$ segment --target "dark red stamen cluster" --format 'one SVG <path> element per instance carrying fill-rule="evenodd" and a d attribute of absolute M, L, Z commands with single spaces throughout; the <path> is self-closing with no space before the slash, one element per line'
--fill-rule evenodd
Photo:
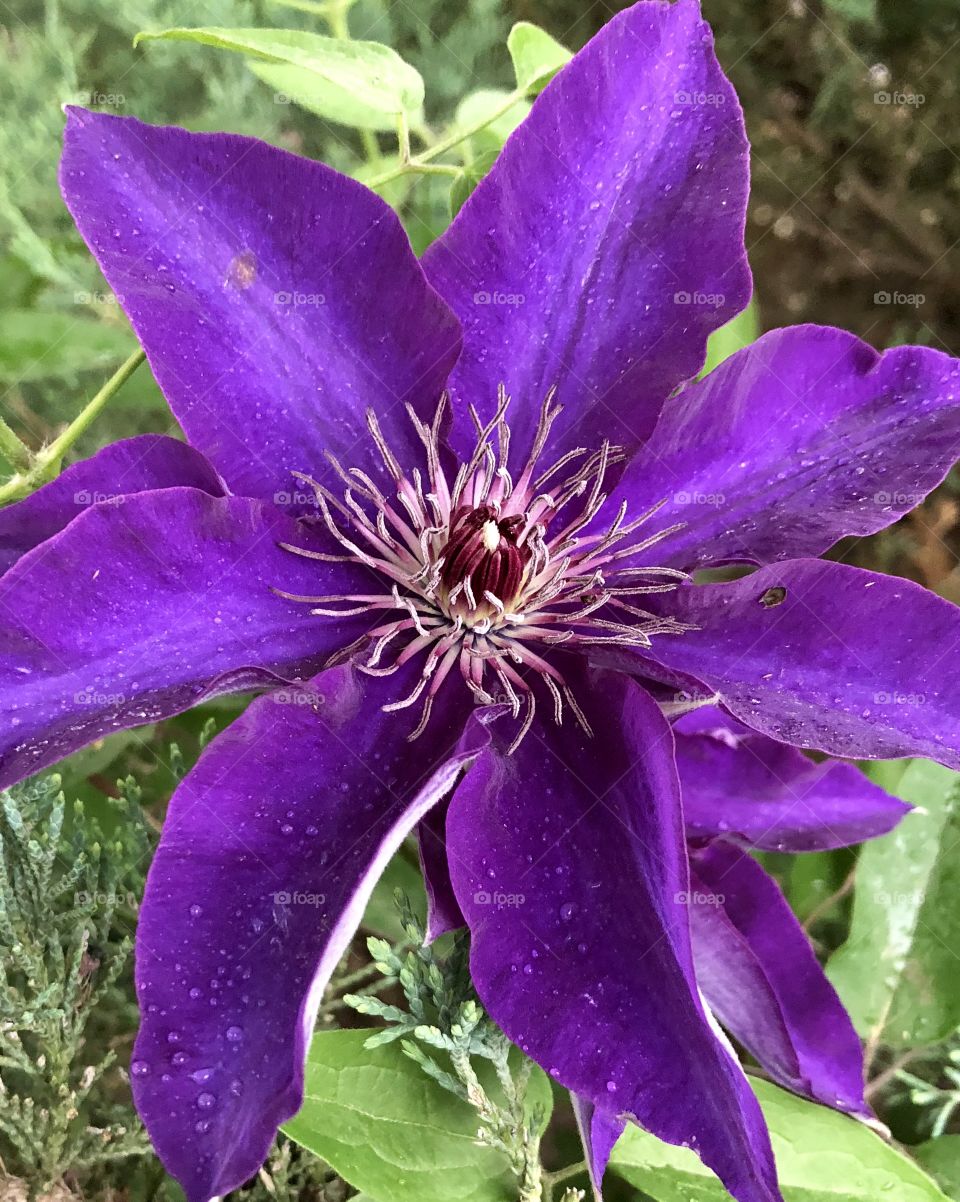
<path fill-rule="evenodd" d="M 468 581 L 475 598 L 479 601 L 490 593 L 508 607 L 519 591 L 525 567 L 532 555 L 528 545 L 518 546 L 517 538 L 524 525 L 524 516 L 514 514 L 500 520 L 493 506 L 484 504 L 472 509 L 464 507 L 453 525 L 452 535 L 441 553 L 442 561 L 440 579 L 450 593 Z"/>

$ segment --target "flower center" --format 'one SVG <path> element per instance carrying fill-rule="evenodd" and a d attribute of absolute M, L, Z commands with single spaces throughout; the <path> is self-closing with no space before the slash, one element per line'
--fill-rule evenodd
<path fill-rule="evenodd" d="M 510 431 L 505 419 L 509 399 L 501 385 L 496 413 L 485 426 L 471 409 L 477 433 L 475 450 L 450 481 L 442 466 L 441 433 L 447 398 L 442 396 L 430 426 L 408 407 L 409 417 L 424 448 L 426 468 L 400 465 L 370 411 L 367 426 L 395 487 L 390 497 L 361 469 L 346 470 L 330 455 L 326 456 L 346 488 L 340 497 L 306 474 L 291 473 L 313 489 L 325 525 L 344 553 L 329 555 L 283 543 L 287 550 L 307 557 L 360 563 L 372 569 L 384 587 L 367 594 L 306 597 L 273 590 L 285 598 L 320 606 L 310 612 L 333 617 L 366 614 L 386 617 L 329 662 L 339 663 L 353 657 L 360 671 L 387 676 L 419 656 L 421 673 L 412 694 L 383 708 L 398 711 L 422 701 L 421 719 L 408 737 L 414 740 L 426 727 L 439 688 L 456 669 L 479 705 L 507 704 L 522 722 L 510 750 L 517 746 L 533 722 L 538 687 L 550 697 L 558 724 L 568 708 L 585 731 L 590 729 L 556 662 L 555 649 L 582 650 L 599 645 L 649 647 L 652 635 L 681 632 L 687 627 L 637 606 L 639 596 L 673 590 L 686 573 L 636 562 L 655 544 L 681 527 L 676 525 L 645 536 L 639 532 L 663 503 L 628 521 L 625 501 L 606 523 L 599 516 L 608 498 L 603 486 L 609 468 L 623 459 L 621 451 L 605 441 L 597 451 L 573 447 L 544 470 L 537 469 L 560 409 L 550 392 L 544 401 L 530 454 L 515 480 L 508 467 Z"/>
<path fill-rule="evenodd" d="M 465 511 L 452 522 L 449 539 L 439 556 L 441 585 L 437 595 L 439 603 L 449 618 L 462 620 L 466 628 L 473 630 L 478 623 L 490 622 L 499 626 L 503 615 L 512 610 L 518 598 L 526 566 L 533 554 L 529 545 L 517 543 L 524 524 L 524 516 L 517 514 L 501 519 L 492 505 L 485 504 Z"/>

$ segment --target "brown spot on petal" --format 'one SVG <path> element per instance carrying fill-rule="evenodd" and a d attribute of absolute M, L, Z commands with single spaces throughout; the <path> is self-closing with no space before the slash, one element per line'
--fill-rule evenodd
<path fill-rule="evenodd" d="M 779 586 L 775 586 L 766 590 L 760 598 L 760 604 L 766 608 L 772 608 L 781 604 L 786 599 L 787 591 L 785 587 Z"/>
<path fill-rule="evenodd" d="M 225 284 L 242 290 L 249 288 L 256 279 L 257 269 L 257 261 L 254 252 L 250 250 L 244 250 L 231 261 L 226 274 Z"/>

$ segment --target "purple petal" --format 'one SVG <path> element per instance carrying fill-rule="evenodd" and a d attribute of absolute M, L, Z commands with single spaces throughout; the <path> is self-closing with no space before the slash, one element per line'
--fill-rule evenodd
<path fill-rule="evenodd" d="M 681 520 L 683 528 L 650 554 L 682 567 L 736 561 L 764 563 L 821 553 L 845 535 L 871 535 L 919 504 L 953 466 L 960 442 L 960 362 L 935 350 L 900 346 L 881 355 L 851 334 L 832 328 L 804 326 L 772 332 L 728 359 L 702 381 L 670 399 L 646 448 L 626 472 L 620 488 L 635 513 L 667 498 L 656 519 L 664 527 Z"/>
<path fill-rule="evenodd" d="M 721 841 L 694 855 L 691 868 L 691 924 L 697 978 L 706 1000 L 717 1017 L 779 1083 L 796 1092 L 849 1113 L 870 1116 L 863 1094 L 863 1057 L 859 1038 L 833 987 L 826 978 L 801 927 L 775 882 L 743 851 Z"/>
<path fill-rule="evenodd" d="M 456 898 L 450 877 L 446 836 L 446 822 L 448 807 L 447 803 L 434 807 L 419 824 L 418 831 L 419 856 L 427 897 L 427 941 L 432 942 L 444 934 L 462 928 L 466 922 Z"/>
<path fill-rule="evenodd" d="M 88 459 L 70 466 L 56 479 L 21 501 L 0 510 L 0 575 L 29 550 L 50 538 L 91 505 L 98 503 L 120 503 L 126 495 L 154 489 L 184 486 L 200 489 L 214 496 L 224 496 L 223 486 L 215 470 L 201 454 L 183 443 L 165 436 L 149 434 L 113 443 Z"/>
<path fill-rule="evenodd" d="M 307 547 L 327 544 L 273 507 L 245 498 L 215 498 L 195 489 L 177 488 L 126 496 L 122 504 L 91 506 L 58 534 L 19 560 L 0 581 L 0 784 L 5 785 L 37 771 L 104 735 L 172 715 L 216 694 L 313 674 L 333 651 L 361 633 L 355 622 L 311 617 L 308 608 L 275 595 L 274 586 L 296 593 L 322 593 L 344 582 L 344 565 L 310 561 L 276 545 L 283 541 Z"/>
<path fill-rule="evenodd" d="M 486 740 L 481 721 L 466 727 L 439 718 L 411 751 L 402 719 L 379 709 L 410 681 L 360 679 L 347 667 L 329 670 L 310 681 L 315 705 L 283 704 L 281 692 L 259 699 L 207 749 L 171 801 L 160 846 L 150 871 L 137 931 L 137 987 L 142 1019 L 131 1066 L 136 1102 L 160 1157 L 193 1202 L 205 1202 L 242 1184 L 262 1163 L 278 1128 L 302 1103 L 304 1060 L 324 988 L 353 935 L 379 874 L 415 823 L 449 790 L 458 773 Z"/>
<path fill-rule="evenodd" d="M 584 1149 L 588 1172 L 595 1200 L 602 1202 L 602 1180 L 613 1148 L 626 1126 L 626 1120 L 616 1117 L 615 1112 L 603 1111 L 586 1099 L 575 1094 L 571 1097 L 575 1117 Z"/>
<path fill-rule="evenodd" d="M 828 761 L 816 764 L 797 749 L 757 733 L 714 707 L 703 707 L 680 718 L 674 726 L 685 823 L 688 835 L 698 839 L 728 835 L 760 849 L 794 852 L 818 851 L 847 846 L 890 832 L 911 807 L 883 791 L 852 765 Z"/>
<path fill-rule="evenodd" d="M 364 425 L 364 409 L 373 408 L 397 451 L 419 445 L 404 412 L 404 401 L 430 415 L 459 349 L 459 324 L 427 283 L 395 213 L 373 193 L 326 167 L 248 138 L 225 134 L 201 134 L 70 108 L 60 180 L 67 206 L 143 343 L 155 375 L 190 442 L 209 457 L 236 493 L 268 498 L 291 492 L 291 469 L 315 476 L 325 469 L 324 451 L 382 477 L 383 466 Z"/>
<path fill-rule="evenodd" d="M 850 759 L 922 756 L 960 769 L 960 610 L 912 582 L 828 561 L 798 560 L 765 567 L 733 583 L 682 586 L 650 604 L 695 627 L 679 635 L 656 636 L 650 650 L 637 658 L 639 672 L 645 670 L 649 660 L 699 679 L 737 719 L 780 741 Z"/>
<path fill-rule="evenodd" d="M 452 881 L 472 935 L 471 972 L 481 1000 L 507 1035 L 565 1086 L 608 1115 L 627 1115 L 667 1142 L 692 1145 L 740 1202 L 780 1200 L 765 1123 L 740 1067 L 711 1024 L 701 1004 L 694 977 L 686 903 L 688 876 L 671 734 L 657 706 L 638 685 L 622 675 L 604 674 L 578 686 L 577 694 L 596 735 L 537 723 L 512 757 L 487 750 L 453 793 L 447 824 Z"/>
<path fill-rule="evenodd" d="M 704 361 L 707 335 L 745 306 L 751 290 L 742 237 L 748 184 L 748 148 L 737 97 L 715 59 L 711 36 L 694 0 L 674 4 L 637 4 L 613 18 L 547 87 L 450 227 L 425 255 L 425 269 L 464 325 L 464 352 L 451 380 L 458 409 L 457 446 L 473 445 L 467 403 L 489 415 L 501 380 L 514 398 L 514 446 L 522 455 L 529 449 L 541 399 L 554 384 L 566 409 L 555 426 L 551 446 L 558 454 L 589 434 L 589 447 L 598 444 L 597 430 L 618 445 L 635 445 L 649 435 L 663 401 L 679 383 L 695 375 Z"/>

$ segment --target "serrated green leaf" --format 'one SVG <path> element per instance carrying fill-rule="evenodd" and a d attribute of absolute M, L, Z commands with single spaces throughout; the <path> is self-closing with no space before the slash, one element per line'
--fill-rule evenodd
<path fill-rule="evenodd" d="M 728 322 L 710 335 L 707 344 L 707 357 L 700 374 L 704 376 L 730 356 L 756 340 L 760 333 L 759 316 L 755 300 L 751 300 L 748 306 Z"/>
<path fill-rule="evenodd" d="M 507 40 L 507 47 L 512 60 L 518 88 L 529 95 L 536 95 L 572 57 L 571 53 L 544 30 L 534 24 L 524 21 L 513 25 Z"/>
<path fill-rule="evenodd" d="M 206 45 L 244 55 L 252 72 L 274 90 L 275 103 L 294 103 L 329 119 L 358 128 L 377 130 L 394 129 L 398 115 L 404 113 L 416 121 L 425 97 L 422 76 L 389 47 L 377 42 L 338 39 L 304 31 L 277 29 L 176 28 L 138 34 L 134 44 L 148 40 L 176 40 Z"/>
<path fill-rule="evenodd" d="M 921 809 L 908 815 L 892 833 L 865 846 L 859 856 L 850 937 L 828 964 L 828 973 L 862 1035 L 869 1035 L 897 1048 L 945 1039 L 960 1023 L 960 964 L 953 949 L 960 943 L 960 775 L 939 765 L 918 759 L 905 771 L 894 793 Z"/>
<path fill-rule="evenodd" d="M 953 1202 L 960 1202 L 960 1134 L 946 1134 L 910 1149 L 911 1153 L 936 1181 L 940 1187 Z"/>
<path fill-rule="evenodd" d="M 751 1083 L 767 1118 L 785 1202 L 909 1202 L 945 1202 L 945 1197 L 933 1181 L 916 1165 L 857 1120 L 799 1098 L 768 1083 L 755 1079 Z M 609 1167 L 658 1202 L 729 1202 L 731 1196 L 691 1150 L 670 1146 L 631 1125 L 613 1150 Z"/>
<path fill-rule="evenodd" d="M 290 1138 L 326 1160 L 350 1184 L 384 1202 L 513 1202 L 517 1190 L 502 1153 L 476 1143 L 478 1119 L 475 1111 L 432 1080 L 395 1043 L 368 1049 L 364 1045 L 370 1031 L 344 1030 L 315 1034 L 307 1062 L 304 1107 L 283 1129 Z M 542 1100 L 544 1087 L 549 1096 L 549 1084 L 541 1072 L 541 1081 L 531 1082 L 531 1096 Z"/>
<path fill-rule="evenodd" d="M 72 314 L 27 310 L 10 310 L 0 314 L 3 338 L 0 342 L 0 382 L 5 384 L 33 382 L 45 379 L 67 379 L 82 372 L 109 368 L 122 361 L 136 348 L 136 342 L 131 332 L 121 324 L 113 325 Z"/>

